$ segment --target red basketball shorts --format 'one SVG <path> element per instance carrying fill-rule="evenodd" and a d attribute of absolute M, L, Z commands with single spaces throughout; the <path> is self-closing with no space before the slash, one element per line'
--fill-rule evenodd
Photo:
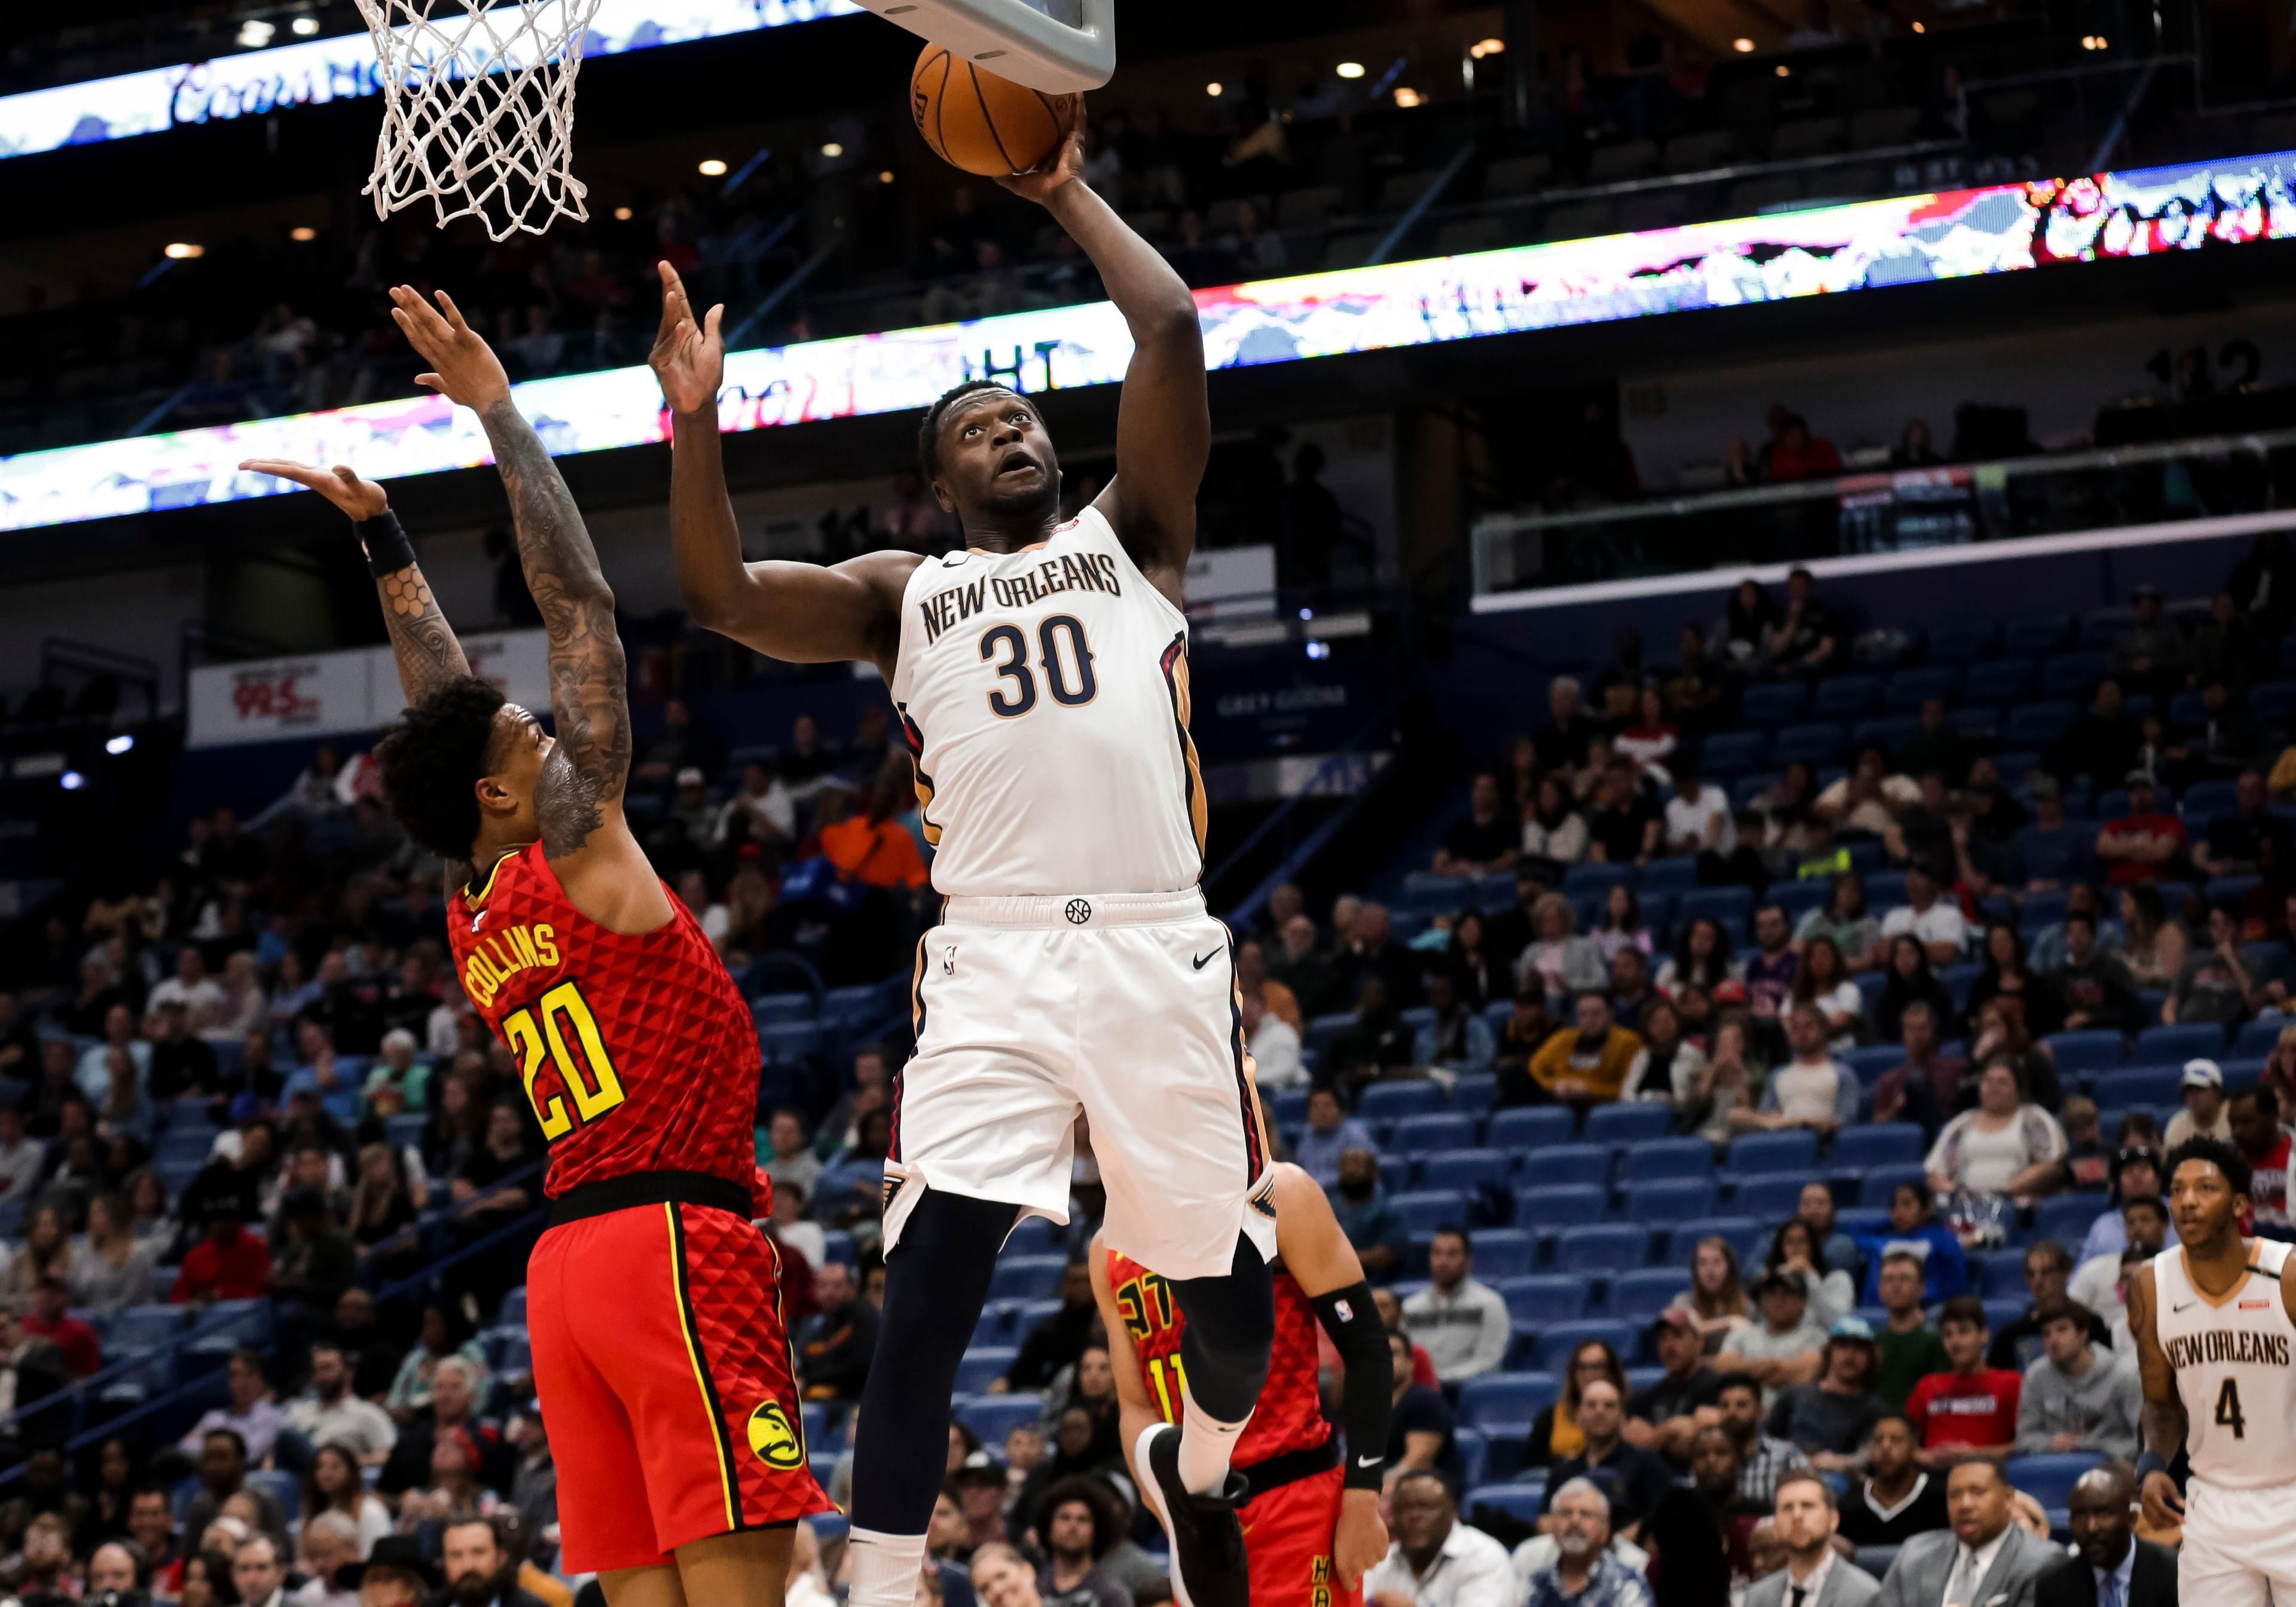
<path fill-rule="evenodd" d="M 684 1202 L 635 1206 L 554 1226 L 537 1243 L 529 1268 L 529 1319 L 537 1390 L 557 1468 L 564 1570 L 575 1574 L 666 1563 L 679 1546 L 726 1533 L 786 1524 L 832 1507 L 812 1474 L 779 1298 L 777 1251 L 750 1220 L 723 1209 Z"/>
<path fill-rule="evenodd" d="M 1359 1607 L 1359 1590 L 1343 1588 L 1335 1573 L 1332 1560 L 1334 1537 L 1344 1488 L 1344 1467 L 1335 1466 L 1319 1473 L 1288 1482 L 1250 1500 L 1241 1513 L 1248 1559 L 1250 1599 L 1255 1607 Z"/>

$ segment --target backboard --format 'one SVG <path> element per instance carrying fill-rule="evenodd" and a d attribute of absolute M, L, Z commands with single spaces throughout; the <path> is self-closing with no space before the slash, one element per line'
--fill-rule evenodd
<path fill-rule="evenodd" d="M 870 11 L 1002 77 L 1051 94 L 1095 89 L 1109 81 L 1115 67 L 1114 0 L 859 0 Z"/>

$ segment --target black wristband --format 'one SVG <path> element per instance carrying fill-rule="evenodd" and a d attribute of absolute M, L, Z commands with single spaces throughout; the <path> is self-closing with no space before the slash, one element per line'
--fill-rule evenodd
<path fill-rule="evenodd" d="M 409 540 L 395 514 L 386 508 L 370 520 L 354 521 L 354 529 L 365 545 L 372 575 L 378 578 L 413 567 L 416 557 Z"/>
<path fill-rule="evenodd" d="M 1341 1411 L 1347 1453 L 1344 1488 L 1378 1491 L 1382 1485 L 1392 1405 L 1392 1360 L 1386 1332 L 1381 1325 L 1367 1282 L 1311 1298 L 1310 1304 L 1344 1362 Z"/>

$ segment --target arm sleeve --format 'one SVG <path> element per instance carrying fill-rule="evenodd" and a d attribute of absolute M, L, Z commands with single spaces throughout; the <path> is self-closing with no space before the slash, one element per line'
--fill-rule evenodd
<path fill-rule="evenodd" d="M 1339 1352 L 1343 1364 L 1341 1414 L 1348 1458 L 1345 1483 L 1348 1488 L 1380 1490 L 1390 1436 L 1393 1387 L 1392 1359 L 1386 1334 L 1379 1322 L 1368 1282 L 1314 1297 L 1311 1302 L 1319 1322 Z"/>

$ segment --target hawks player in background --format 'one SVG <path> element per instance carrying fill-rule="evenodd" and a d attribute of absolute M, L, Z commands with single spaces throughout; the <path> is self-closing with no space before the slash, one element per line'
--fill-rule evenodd
<path fill-rule="evenodd" d="M 557 1455 L 564 1569 L 599 1574 L 611 1607 L 782 1607 L 798 1519 L 830 1508 L 810 1472 L 779 1301 L 777 1254 L 751 1220 L 769 1212 L 769 1187 L 755 1167 L 752 1129 L 760 1059 L 749 1009 L 693 915 L 660 881 L 626 823 L 621 804 L 632 750 L 625 668 L 610 591 L 580 517 L 548 453 L 513 405 L 504 368 L 442 291 L 437 309 L 399 286 L 393 316 L 432 370 L 419 381 L 480 414 L 509 493 L 522 570 L 547 629 L 555 736 L 472 671 L 377 484 L 336 470 L 266 460 L 242 464 L 316 489 L 353 518 L 376 580 L 409 709 L 377 745 L 386 799 L 418 844 L 448 861 L 448 938 L 470 1001 L 519 1060 L 523 1086 L 548 1144 L 553 1218 L 529 1265 L 529 1322 L 537 1390 Z"/>
<path fill-rule="evenodd" d="M 2129 1289 L 2128 1315 L 2143 1381 L 2144 1448 L 2138 1461 L 2144 1516 L 2156 1531 L 2183 1525 L 2178 1563 L 2180 1600 L 2212 1607 L 2263 1607 L 2296 1602 L 2296 1276 L 2288 1275 L 2289 1243 L 2243 1238 L 2240 1224 L 2251 1203 L 2251 1168 L 2239 1150 L 2220 1141 L 2195 1138 L 2168 1156 L 2170 1209 L 2181 1242 L 2140 1268 Z M 2178 1449 L 2188 1451 L 2191 1476 L 2182 1501 L 2169 1468 Z"/>
<path fill-rule="evenodd" d="M 1242 1515 L 1253 1607 L 1355 1607 L 1362 1575 L 1386 1555 L 1390 1540 L 1378 1510 L 1390 1427 L 1393 1359 L 1361 1265 L 1321 1188 L 1298 1166 L 1283 1162 L 1274 1168 L 1278 1258 L 1274 1275 L 1276 1322 L 1268 1376 L 1235 1451 L 1235 1464 L 1250 1490 Z M 1186 1324 L 1167 1282 L 1095 1235 L 1089 1267 L 1108 1341 L 1121 1409 L 1121 1442 L 1132 1448 L 1146 1427 L 1182 1420 L 1186 1381 L 1180 1345 Z M 1319 1391 L 1316 1326 L 1320 1322 L 1344 1360 L 1344 1448 L 1323 1414 Z"/>

